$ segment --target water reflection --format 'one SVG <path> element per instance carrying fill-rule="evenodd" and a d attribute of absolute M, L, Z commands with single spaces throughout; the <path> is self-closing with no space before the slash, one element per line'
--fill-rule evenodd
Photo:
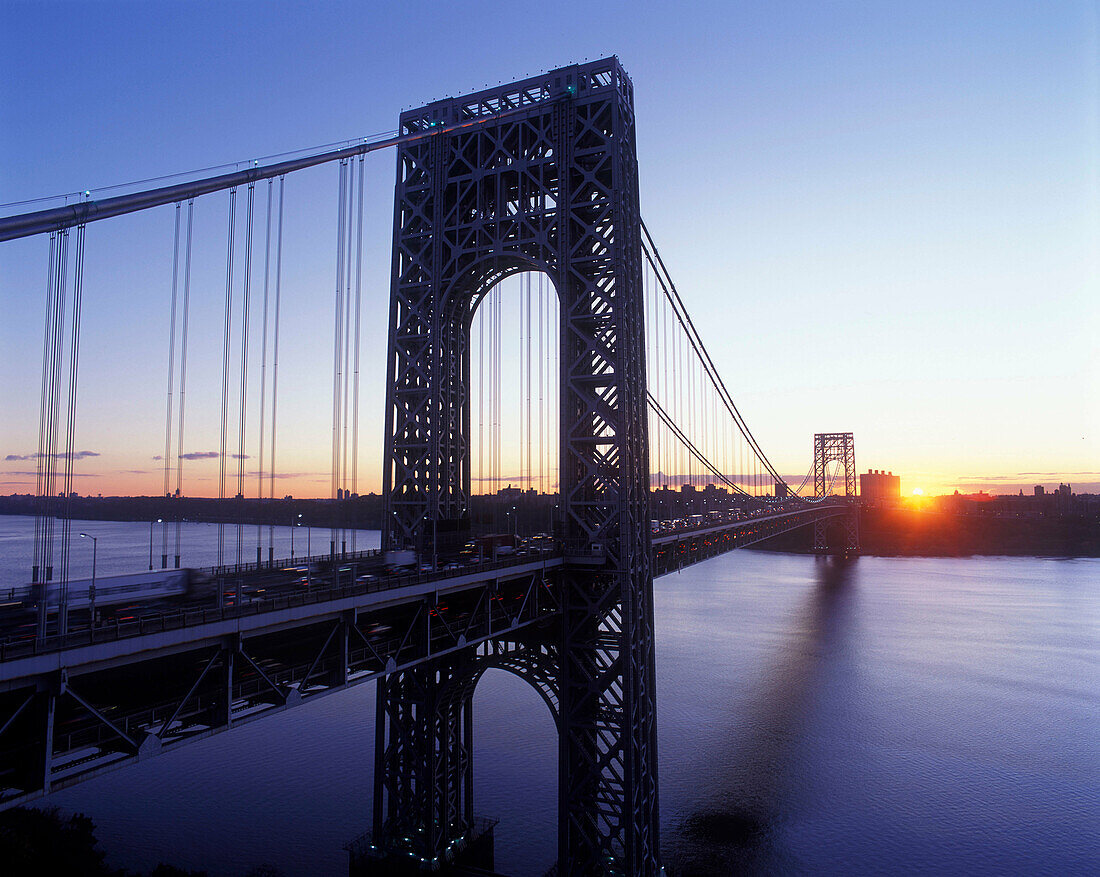
<path fill-rule="evenodd" d="M 800 606 L 784 639 L 746 706 L 740 704 L 737 716 L 730 716 L 729 753 L 720 753 L 699 769 L 699 776 L 710 776 L 713 789 L 701 797 L 703 806 L 688 815 L 669 838 L 666 859 L 675 874 L 685 877 L 785 871 L 783 851 L 776 841 L 776 830 L 788 812 L 790 787 L 799 780 L 797 751 L 824 674 L 842 648 L 850 624 L 855 560 L 821 557 L 815 559 L 813 587 Z"/>

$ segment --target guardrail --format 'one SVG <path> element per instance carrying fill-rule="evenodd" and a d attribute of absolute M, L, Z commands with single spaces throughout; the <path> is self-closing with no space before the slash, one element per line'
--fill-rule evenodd
<path fill-rule="evenodd" d="M 336 555 L 331 554 L 298 556 L 257 563 L 253 562 L 196 568 L 197 573 L 214 577 L 228 577 L 242 574 L 268 571 L 315 563 L 336 563 L 341 564 L 372 559 L 381 559 L 383 555 L 382 549 L 366 549 L 361 551 Z"/>
<path fill-rule="evenodd" d="M 0 643 L 0 662 L 15 658 L 32 656 L 166 631 L 197 626 L 246 616 L 262 614 L 351 597 L 397 589 L 403 587 L 499 570 L 534 562 L 560 559 L 558 552 L 545 552 L 540 554 L 527 554 L 455 569 L 380 578 L 366 582 L 353 582 L 343 585 L 339 584 L 315 587 L 296 593 L 275 596 L 227 607 L 193 608 L 183 607 L 126 621 L 114 620 L 62 636 L 58 635 Z"/>
<path fill-rule="evenodd" d="M 534 559 L 561 559 L 568 550 L 514 556 L 448 570 L 384 577 L 368 582 L 356 582 L 346 585 L 337 584 L 310 588 L 298 593 L 272 596 L 226 607 L 183 607 L 122 622 L 115 619 L 69 634 L 0 642 L 0 661 L 60 651 L 67 649 L 215 622 L 400 588 L 410 585 L 491 571 L 529 563 Z M 700 527 L 691 527 L 651 534 L 654 539 L 673 541 L 693 533 L 704 535 L 709 532 L 725 531 L 743 525 L 756 525 L 786 517 L 823 512 L 832 506 L 821 505 L 769 515 L 747 518 L 739 521 L 709 522 Z M 333 562 L 333 555 L 327 554 L 275 561 L 270 564 L 247 564 L 204 568 L 199 571 L 215 578 L 267 571 L 303 564 Z M 380 558 L 383 553 L 378 549 L 369 549 L 336 557 L 336 574 L 339 579 L 339 568 L 348 564 Z"/>

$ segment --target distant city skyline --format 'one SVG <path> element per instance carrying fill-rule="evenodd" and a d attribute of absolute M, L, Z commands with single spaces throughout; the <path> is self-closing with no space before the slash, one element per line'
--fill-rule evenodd
<path fill-rule="evenodd" d="M 364 136 L 396 127 L 399 110 L 589 58 L 617 53 L 634 82 L 643 214 L 736 402 L 777 469 L 797 485 L 811 463 L 813 433 L 835 429 L 855 432 L 857 470 L 888 469 L 901 476 L 901 493 L 1014 492 L 1069 482 L 1076 492 L 1100 492 L 1100 382 L 1098 282 L 1100 278 L 1100 40 L 1094 3 L 1021 3 L 697 4 L 688 7 L 561 4 L 515 14 L 399 4 L 8 4 L 0 17 L 0 204 L 146 179 Z M 168 208 L 88 226 L 75 488 L 81 495 L 161 495 L 174 210 Z M 288 181 L 276 495 L 329 496 L 336 170 L 329 166 Z M 45 240 L 0 244 L 0 494 L 34 492 L 41 365 Z M 184 494 L 216 496 L 226 195 L 197 200 Z M 394 163 L 388 152 L 368 158 L 358 492 L 379 492 Z M 258 410 L 249 409 L 245 493 L 257 492 Z M 504 456 L 504 480 L 526 485 L 522 461 Z M 253 274 L 253 318 L 259 320 L 258 261 Z M 505 339 L 505 363 L 516 361 L 520 342 Z M 236 493 L 236 459 L 229 458 L 229 494 Z M 258 348 L 248 366 L 259 381 Z"/>

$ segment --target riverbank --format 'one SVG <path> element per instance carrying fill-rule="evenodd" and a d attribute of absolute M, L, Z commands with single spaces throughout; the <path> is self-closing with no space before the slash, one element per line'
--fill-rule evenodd
<path fill-rule="evenodd" d="M 1055 557 L 1100 557 L 1100 522 L 1083 516 L 1011 517 L 992 514 L 955 514 L 939 511 L 900 507 L 896 508 L 864 507 L 860 514 L 861 554 L 888 557 L 961 557 L 973 555 Z M 762 546 L 766 550 L 808 552 L 812 550 L 812 528 L 803 529 L 775 537 Z"/>

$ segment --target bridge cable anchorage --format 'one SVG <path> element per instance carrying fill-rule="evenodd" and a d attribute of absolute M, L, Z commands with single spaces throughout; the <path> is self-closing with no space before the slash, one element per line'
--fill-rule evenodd
<path fill-rule="evenodd" d="M 271 435 L 269 496 L 275 498 L 276 460 L 277 406 L 279 334 L 280 328 L 282 232 L 283 226 L 284 192 L 285 178 L 279 176 L 278 220 L 277 224 L 275 270 L 275 299 L 272 366 L 271 397 Z M 274 533 L 274 525 L 272 521 L 269 525 L 269 555 L 273 555 Z"/>
<path fill-rule="evenodd" d="M 233 267 L 236 188 L 232 188 L 229 194 L 229 202 L 225 312 L 225 325 L 223 342 L 221 411 L 220 416 L 219 484 L 219 509 L 224 507 L 226 475 L 227 428 L 230 361 Z M 225 527 L 223 515 L 219 515 L 218 532 L 218 567 L 224 566 L 224 551 Z"/>
<path fill-rule="evenodd" d="M 169 335 L 165 419 L 165 434 L 163 458 L 163 480 L 161 494 L 166 500 L 170 497 L 171 450 L 173 403 L 174 369 L 176 358 L 176 326 L 180 253 L 181 221 L 181 202 L 176 202 L 174 210 L 173 255 L 169 323 Z M 165 514 L 162 520 L 161 534 L 162 548 L 162 569 L 167 567 L 169 528 L 169 517 L 175 517 Z"/>
<path fill-rule="evenodd" d="M 180 569 L 182 517 L 179 502 L 182 498 L 182 482 L 185 410 L 186 375 L 189 319 L 189 308 L 194 200 L 189 198 L 184 253 L 184 272 L 179 381 L 176 454 L 176 478 L 175 495 L 177 502 L 175 526 L 174 567 Z"/>

